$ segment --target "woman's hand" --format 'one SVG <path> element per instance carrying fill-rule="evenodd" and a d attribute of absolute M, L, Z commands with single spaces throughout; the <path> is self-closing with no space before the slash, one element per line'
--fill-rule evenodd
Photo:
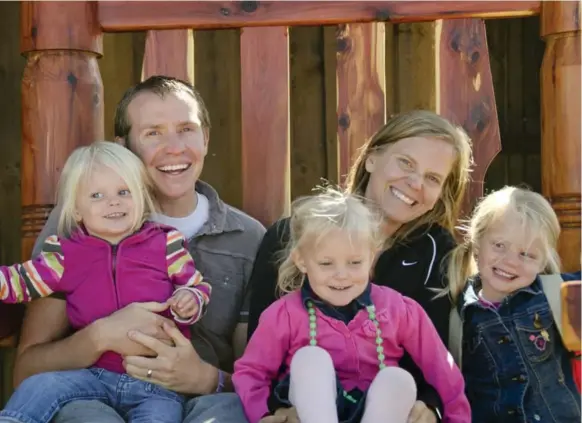
<path fill-rule="evenodd" d="M 129 338 L 154 352 L 156 357 L 126 356 L 124 360 L 124 366 L 128 374 L 138 379 L 151 382 L 180 393 L 204 395 L 213 392 L 216 388 L 218 381 L 218 370 L 202 360 L 186 337 L 173 325 L 164 323 L 162 327 L 166 334 L 172 339 L 174 346 L 169 346 L 157 339 L 139 331 L 133 331 L 129 332 Z"/>
<path fill-rule="evenodd" d="M 259 423 L 300 423 L 295 407 L 289 408 L 281 408 L 276 411 L 274 415 L 265 417 L 260 420 Z"/>
<path fill-rule="evenodd" d="M 132 355 L 137 355 L 154 356 L 155 352 L 141 344 L 133 341 L 128 337 L 128 332 L 133 331 L 139 331 L 168 344 L 172 342 L 171 337 L 161 328 L 164 323 L 174 325 L 173 321 L 157 314 L 167 309 L 168 305 L 164 303 L 149 302 L 147 303 L 134 303 L 129 305 L 105 318 L 101 319 L 95 323 L 95 343 L 102 352 L 109 351 L 113 351 L 123 356 Z"/>
<path fill-rule="evenodd" d="M 437 417 L 435 413 L 432 409 L 428 408 L 426 404 L 422 401 L 416 401 L 412 409 L 408 419 L 407 423 L 437 423 Z"/>

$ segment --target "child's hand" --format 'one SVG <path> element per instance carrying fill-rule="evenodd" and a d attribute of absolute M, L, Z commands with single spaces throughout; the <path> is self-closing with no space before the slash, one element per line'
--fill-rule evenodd
<path fill-rule="evenodd" d="M 174 294 L 167 302 L 173 311 L 182 319 L 188 319 L 194 316 L 198 312 L 199 308 L 198 304 L 197 299 L 194 293 L 188 290 L 183 289 L 175 292 Z"/>

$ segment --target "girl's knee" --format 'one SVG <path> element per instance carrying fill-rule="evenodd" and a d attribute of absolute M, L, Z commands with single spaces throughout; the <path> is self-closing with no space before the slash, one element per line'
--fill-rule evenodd
<path fill-rule="evenodd" d="M 317 346 L 307 346 L 299 349 L 294 355 L 291 361 L 290 367 L 292 372 L 294 368 L 301 367 L 306 367 L 318 369 L 333 370 L 334 368 L 332 359 L 329 353 L 325 350 Z"/>
<path fill-rule="evenodd" d="M 396 392 L 402 395 L 408 393 L 415 398 L 417 389 L 415 380 L 411 374 L 402 368 L 396 367 L 386 367 L 377 374 L 370 389 L 375 391 L 377 390 L 385 393 L 388 390 Z"/>

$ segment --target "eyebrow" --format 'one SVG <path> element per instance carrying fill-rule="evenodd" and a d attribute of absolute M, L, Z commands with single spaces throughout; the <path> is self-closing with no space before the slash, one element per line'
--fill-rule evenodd
<path fill-rule="evenodd" d="M 146 129 L 158 129 L 162 128 L 167 125 L 163 124 L 145 124 L 140 127 L 140 131 Z M 176 124 L 176 126 L 178 126 L 195 125 L 199 126 L 202 124 L 197 122 L 188 120 L 189 121 L 181 121 Z"/>
<path fill-rule="evenodd" d="M 415 164 L 418 164 L 418 162 L 411 156 L 405 153 L 396 153 L 405 157 L 409 160 Z M 437 172 L 431 171 L 427 173 L 434 176 L 436 176 L 441 179 L 444 179 L 445 177 L 439 173 Z"/>

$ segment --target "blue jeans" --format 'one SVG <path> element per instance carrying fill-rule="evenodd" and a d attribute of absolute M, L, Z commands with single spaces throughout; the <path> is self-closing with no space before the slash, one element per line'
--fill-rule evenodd
<path fill-rule="evenodd" d="M 243 411 L 242 405 L 237 395 L 233 393 L 222 393 L 197 397 L 189 400 L 185 406 L 185 418 L 182 423 L 248 423 Z M 95 401 L 77 401 L 68 404 L 55 418 L 53 423 L 125 423 L 124 419 L 114 410 L 110 407 L 102 403 Z"/>
<path fill-rule="evenodd" d="M 68 404 L 81 400 L 92 400 L 103 406 L 107 405 L 116 411 L 126 421 L 133 423 L 157 422 L 162 423 L 182 423 L 184 397 L 154 384 L 138 380 L 125 374 L 120 374 L 97 368 L 43 373 L 26 378 L 21 384 L 0 413 L 0 422 L 5 418 L 25 423 L 49 423 L 58 412 Z"/>

